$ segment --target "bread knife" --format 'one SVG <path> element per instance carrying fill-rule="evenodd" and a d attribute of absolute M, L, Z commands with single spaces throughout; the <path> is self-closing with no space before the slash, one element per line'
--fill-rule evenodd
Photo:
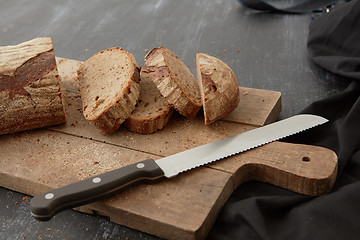
<path fill-rule="evenodd" d="M 319 116 L 307 114 L 301 114 L 249 131 L 213 142 L 154 161 L 155 160 L 149 159 L 139 162 L 77 182 L 37 195 L 31 199 L 31 214 L 35 219 L 43 221 L 50 220 L 57 213 L 63 210 L 87 204 L 115 194 L 121 189 L 132 184 L 138 183 L 142 180 L 154 180 L 165 177 L 170 178 L 175 176 L 182 172 L 243 152 L 297 133 L 325 123 L 329 120 Z"/>

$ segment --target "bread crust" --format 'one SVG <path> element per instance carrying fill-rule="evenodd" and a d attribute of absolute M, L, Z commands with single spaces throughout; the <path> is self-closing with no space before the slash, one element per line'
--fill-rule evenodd
<path fill-rule="evenodd" d="M 129 117 L 124 123 L 124 125 L 128 130 L 141 134 L 148 134 L 153 133 L 164 128 L 167 124 L 172 115 L 173 111 L 172 107 L 169 111 L 162 113 L 164 114 L 159 114 L 157 117 L 146 119 L 141 120 L 134 118 Z"/>
<path fill-rule="evenodd" d="M 196 56 L 196 60 L 197 76 L 201 91 L 202 99 L 203 103 L 204 119 L 206 125 L 211 123 L 226 116 L 234 110 L 238 106 L 240 99 L 240 95 L 238 83 L 235 75 L 229 66 L 217 58 L 198 52 Z"/>
<path fill-rule="evenodd" d="M 132 54 L 119 47 L 116 47 L 98 52 L 82 64 L 78 71 L 80 91 L 82 96 L 83 110 L 84 117 L 89 121 L 89 123 L 99 130 L 104 134 L 109 134 L 115 131 L 131 114 L 134 109 L 140 94 L 140 75 L 139 77 L 140 68 Z M 114 65 L 114 69 L 119 64 L 127 64 L 129 75 L 127 79 L 122 79 L 125 85 L 120 93 L 118 93 L 114 99 L 106 99 L 109 103 L 104 106 L 101 110 L 97 111 L 97 107 L 103 102 L 96 103 L 90 101 L 95 101 L 98 99 L 88 100 L 85 95 L 89 91 L 86 83 L 87 79 L 92 79 L 93 77 L 95 81 L 102 81 L 96 76 L 95 76 L 88 70 L 96 65 L 96 58 L 100 55 L 106 59 L 106 54 L 126 54 L 130 61 L 126 63 L 110 62 L 106 62 L 110 67 Z M 91 105 L 91 109 L 87 107 Z"/>
<path fill-rule="evenodd" d="M 134 111 L 130 117 L 124 122 L 124 126 L 130 131 L 142 134 L 147 134 L 155 132 L 165 127 L 172 115 L 173 109 L 166 99 L 164 98 L 151 80 L 149 73 L 146 69 L 141 69 L 140 78 L 141 78 L 140 85 L 140 97 L 137 105 Z"/>
<path fill-rule="evenodd" d="M 55 59 L 55 55 L 51 38 L 37 38 L 14 46 L 0 47 L 0 134 L 9 133 L 60 124 L 66 121 L 65 114 L 62 103 L 62 99 L 60 85 L 60 79 L 58 73 Z"/>
<path fill-rule="evenodd" d="M 172 52 L 168 48 L 160 47 L 151 50 L 144 58 L 146 68 L 150 73 L 151 78 L 161 93 L 174 108 L 182 115 L 190 119 L 194 118 L 202 106 L 201 101 L 199 88 L 195 78 L 191 73 L 188 67 Z M 172 64 L 173 61 L 176 64 Z"/>

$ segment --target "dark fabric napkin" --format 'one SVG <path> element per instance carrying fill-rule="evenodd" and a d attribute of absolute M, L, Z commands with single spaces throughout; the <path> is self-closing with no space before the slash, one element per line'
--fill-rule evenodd
<path fill-rule="evenodd" d="M 338 80 L 350 82 L 348 86 L 344 91 L 313 103 L 300 113 L 310 113 L 322 116 L 330 120 L 328 123 L 285 139 L 283 141 L 321 146 L 331 149 L 337 154 L 339 167 L 336 181 L 332 190 L 329 194 L 316 197 L 301 195 L 265 183 L 251 182 L 245 183 L 236 190 L 225 205 L 208 236 L 208 239 L 314 239 L 360 239 L 360 0 L 351 0 L 353 1 L 338 5 L 335 9 L 316 18 L 311 22 L 308 40 L 308 48 L 312 61 L 331 72 L 342 76 Z"/>

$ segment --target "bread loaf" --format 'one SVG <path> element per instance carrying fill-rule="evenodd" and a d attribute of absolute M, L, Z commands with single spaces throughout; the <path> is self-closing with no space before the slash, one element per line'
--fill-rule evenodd
<path fill-rule="evenodd" d="M 169 120 L 172 114 L 173 110 L 171 106 L 167 101 L 161 94 L 155 85 L 150 78 L 149 73 L 146 69 L 142 69 L 140 75 L 140 97 L 135 109 L 131 115 L 124 123 L 124 125 L 128 130 L 142 134 L 147 134 L 152 133 L 165 127 Z"/>
<path fill-rule="evenodd" d="M 13 46 L 0 47 L 0 134 L 2 134 L 59 124 L 65 123 L 65 114 L 63 108 L 58 74 L 53 45 L 51 38 L 38 38 Z"/>
<path fill-rule="evenodd" d="M 148 72 L 150 72 L 150 76 L 160 92 L 175 109 L 181 114 L 190 119 L 195 117 L 202 105 L 201 100 L 199 87 L 195 78 L 191 73 L 188 67 L 172 52 L 168 49 L 163 47 L 152 49 L 145 57 L 145 65 Z"/>
<path fill-rule="evenodd" d="M 104 134 L 109 134 L 116 130 L 131 114 L 134 109 L 140 94 L 139 75 L 140 69 L 133 55 L 121 48 L 116 47 L 97 53 L 84 62 L 78 71 L 80 91 L 83 105 L 83 113 L 85 117 L 90 123 Z"/>
<path fill-rule="evenodd" d="M 219 119 L 224 117 L 233 111 L 238 106 L 240 98 L 239 88 L 235 74 L 233 72 L 229 66 L 217 58 L 198 52 L 196 56 L 196 62 L 197 76 L 201 91 L 203 106 L 205 124 L 207 125 Z"/>

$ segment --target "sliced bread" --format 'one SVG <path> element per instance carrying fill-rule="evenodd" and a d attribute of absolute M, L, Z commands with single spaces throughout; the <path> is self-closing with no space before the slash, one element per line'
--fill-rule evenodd
<path fill-rule="evenodd" d="M 196 66 L 197 76 L 200 87 L 202 98 L 205 124 L 207 125 L 219 119 L 224 117 L 233 111 L 238 106 L 240 98 L 239 88 L 235 74 L 233 72 L 229 66 L 217 58 L 198 52 L 196 56 Z"/>
<path fill-rule="evenodd" d="M 101 51 L 97 53 L 84 62 L 78 71 L 80 91 L 83 105 L 83 113 L 86 119 L 95 127 L 105 134 L 111 133 L 119 127 L 131 114 L 134 109 L 140 94 L 140 87 L 139 83 L 140 79 L 140 69 L 133 55 L 121 48 L 117 47 Z"/>
<path fill-rule="evenodd" d="M 199 87 L 195 78 L 186 65 L 172 52 L 168 49 L 163 47 L 152 49 L 145 57 L 145 65 L 147 70 L 150 74 L 151 78 L 161 93 L 172 106 L 181 114 L 190 119 L 195 117 L 202 105 Z"/>
<path fill-rule="evenodd" d="M 168 122 L 172 115 L 173 109 L 166 99 L 163 97 L 155 85 L 152 81 L 149 73 L 146 69 L 142 69 L 140 73 L 140 97 L 135 109 L 129 118 L 127 118 L 123 125 L 129 130 L 138 133 L 143 134 L 147 134 L 152 133 L 163 128 Z"/>

